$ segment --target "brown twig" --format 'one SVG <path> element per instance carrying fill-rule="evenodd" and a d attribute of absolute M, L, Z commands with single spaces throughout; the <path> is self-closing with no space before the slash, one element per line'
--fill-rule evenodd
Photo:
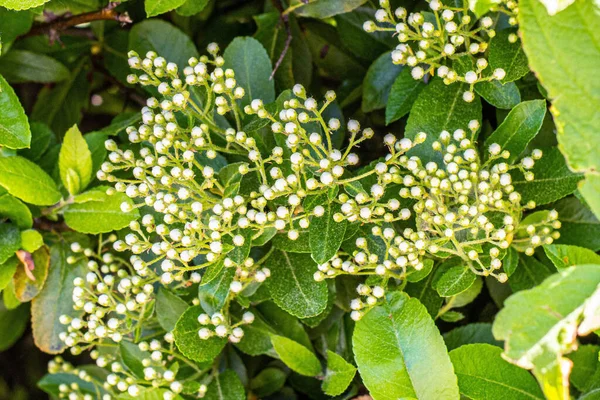
<path fill-rule="evenodd" d="M 39 231 L 54 232 L 63 232 L 72 231 L 72 229 L 68 227 L 64 221 L 53 221 L 43 217 L 39 217 L 34 219 L 34 223 L 33 228 Z"/>
<path fill-rule="evenodd" d="M 280 2 L 276 0 L 271 0 L 280 13 L 280 20 L 283 24 L 286 30 L 287 35 L 284 47 L 274 67 L 269 79 L 272 80 L 276 72 L 282 63 L 290 47 L 292 39 L 292 35 L 291 30 L 289 23 L 289 15 L 283 13 L 283 8 Z"/>
<path fill-rule="evenodd" d="M 118 13 L 114 8 L 120 3 L 112 2 L 101 10 L 75 15 L 65 16 L 45 23 L 34 26 L 24 37 L 46 34 L 50 36 L 51 41 L 58 39 L 59 34 L 67 29 L 82 24 L 102 20 L 113 20 L 125 24 L 133 22 L 127 13 Z"/>

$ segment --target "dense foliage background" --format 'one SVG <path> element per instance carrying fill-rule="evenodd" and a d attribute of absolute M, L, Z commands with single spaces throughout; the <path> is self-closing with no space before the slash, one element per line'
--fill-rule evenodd
<path fill-rule="evenodd" d="M 374 130 L 355 150 L 361 162 L 350 174 L 373 170 L 393 147 L 384 138 L 387 133 L 417 141 L 419 131 L 428 133 L 427 149 L 443 130 L 471 129 L 483 159 L 492 142 L 511 152 L 510 164 L 540 148 L 544 156 L 535 162 L 532 181 L 522 167 L 511 178 L 524 206 L 515 206 L 523 220 L 511 248 L 502 250 L 502 270 L 497 274 L 474 273 L 456 258 L 433 254 L 415 273 L 383 281 L 350 273 L 317 285 L 312 274 L 341 248 L 348 255 L 357 255 L 356 238 L 366 237 L 370 251 L 386 253 L 390 246 L 370 228 L 420 229 L 414 215 L 390 223 L 367 218 L 352 221 L 340 233 L 330 224 L 315 225 L 323 235 L 324 246 L 303 228 L 298 242 L 281 233 L 254 239 L 252 257 L 268 259 L 264 266 L 277 271 L 283 256 L 301 276 L 274 273 L 275 285 L 230 296 L 227 269 L 211 270 L 204 286 L 191 276 L 188 286 L 156 282 L 156 307 L 144 332 L 151 338 L 175 330 L 170 356 L 188 359 L 172 369 L 184 380 L 198 372 L 198 383 L 186 385 L 177 398 L 197 398 L 201 382 L 209 386 L 205 398 L 218 399 L 350 399 L 370 393 L 375 398 L 455 399 L 459 394 L 470 399 L 600 399 L 600 343 L 598 339 L 600 264 L 600 165 L 600 7 L 595 0 L 485 0 L 443 1 L 474 33 L 484 38 L 479 57 L 467 51 L 437 61 L 459 73 L 455 82 L 421 59 L 422 71 L 397 58 L 398 32 L 377 10 L 402 7 L 438 27 L 431 2 L 406 0 L 375 1 L 357 0 L 135 0 L 110 3 L 100 0 L 0 0 L 0 345 L 0 399 L 34 399 L 80 392 L 97 399 L 100 393 L 66 367 L 48 363 L 56 353 L 101 383 L 108 377 L 84 346 L 70 353 L 60 333 L 66 330 L 62 315 L 72 315 L 74 278 L 86 276 L 83 248 L 103 253 L 131 233 L 129 223 L 145 213 L 120 205 L 129 200 L 123 190 L 110 197 L 96 173 L 109 160 L 105 140 L 112 139 L 120 148 L 138 150 L 127 127 L 141 125 L 146 98 L 159 95 L 161 88 L 133 84 L 130 49 L 143 59 L 150 50 L 184 70 L 189 58 L 210 54 L 206 47 L 215 42 L 245 95 L 237 104 L 248 112 L 220 117 L 213 104 L 208 119 L 221 127 L 232 126 L 256 139 L 265 158 L 277 144 L 286 147 L 256 115 L 264 107 L 250 102 L 259 98 L 273 116 L 290 107 L 291 90 L 297 83 L 320 102 L 328 98 L 323 118 L 338 118 L 342 128 L 319 127 L 333 138 L 335 147 L 345 149 L 355 139 L 351 119 Z M 251 309 L 258 320 L 248 327 L 242 342 L 208 348 L 198 337 L 198 313 L 230 309 L 233 317 L 242 322 L 242 309 Z M 198 162 L 213 168 L 228 193 L 244 192 L 239 155 L 203 153 Z M 141 379 L 148 353 L 134 345 L 119 345 L 115 358 L 128 375 Z M 334 221 L 334 200 L 338 194 L 356 196 L 378 182 L 369 178 L 342 186 L 313 199 Z M 305 303 L 286 303 L 292 278 L 310 294 Z M 480 56 L 488 61 L 474 84 L 462 78 Z M 161 389 L 142 393 L 144 399 L 160 399 L 170 385 L 160 383 Z M 322 300 L 323 309 L 311 315 L 305 308 Z M 389 30 L 377 31 L 365 22 L 377 20 Z M 432 151 L 415 149 L 425 164 Z M 398 198 L 399 182 L 385 193 Z M 365 303 L 356 308 L 351 300 L 363 296 Z M 385 287 L 387 300 L 372 290 Z M 116 179 L 129 180 L 131 172 L 118 174 Z M 489 250 L 478 246 L 467 249 L 479 253 Z M 202 358 L 211 351 L 216 361 Z"/>

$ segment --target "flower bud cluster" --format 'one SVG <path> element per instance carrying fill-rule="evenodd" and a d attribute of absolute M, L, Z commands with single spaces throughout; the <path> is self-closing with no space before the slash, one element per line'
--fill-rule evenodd
<path fill-rule="evenodd" d="M 83 381 L 87 385 L 93 386 L 93 391 L 83 387 L 80 383 L 74 382 L 69 384 L 63 383 L 58 385 L 58 398 L 72 400 L 109 400 L 113 398 L 110 394 L 104 393 L 101 397 L 97 397 L 97 393 L 102 393 L 102 382 L 98 381 L 97 377 L 90 374 L 85 370 L 76 368 L 69 362 L 65 361 L 62 357 L 58 356 L 48 362 L 48 372 L 51 374 L 69 374 L 74 376 L 75 380 Z"/>
<path fill-rule="evenodd" d="M 444 258 L 452 255 L 462 258 L 475 274 L 495 277 L 504 282 L 507 276 L 498 273 L 507 249 L 515 242 L 517 250 L 524 248 L 530 255 L 534 248 L 549 243 L 560 235 L 553 231 L 561 226 L 556 222 L 557 212 L 551 212 L 549 217 L 531 224 L 532 228 L 523 230 L 521 224 L 525 211 L 535 207 L 535 203 L 531 201 L 523 205 L 520 194 L 516 191 L 512 181 L 514 172 L 521 172 L 529 181 L 534 178 L 532 170 L 535 160 L 542 158 L 542 152 L 537 149 L 518 163 L 508 163 L 511 153 L 495 143 L 489 146 L 485 159 L 481 159 L 473 138 L 479 126 L 478 121 L 470 121 L 468 133 L 460 128 L 452 133 L 443 131 L 432 145 L 433 150 L 440 154 L 441 161 L 430 161 L 424 164 L 418 156 L 400 158 L 400 163 L 406 172 L 403 179 L 403 187 L 399 193 L 401 197 L 416 201 L 413 207 L 419 234 L 424 234 L 422 245 L 431 256 Z M 519 239 L 515 241 L 517 231 Z"/>
<path fill-rule="evenodd" d="M 351 300 L 350 307 L 352 310 L 350 314 L 351 318 L 356 321 L 360 320 L 367 312 L 378 304 L 385 296 L 385 289 L 381 286 L 372 286 L 365 284 L 359 284 L 356 289 L 359 297 Z"/>
<path fill-rule="evenodd" d="M 60 332 L 60 338 L 69 347 L 72 354 L 77 355 L 83 351 L 105 343 L 119 343 L 134 332 L 136 323 L 143 319 L 154 298 L 154 288 L 152 284 L 155 280 L 153 276 L 141 276 L 134 271 L 131 264 L 109 252 L 99 254 L 88 248 L 84 248 L 78 243 L 71 243 L 71 250 L 74 254 L 67 258 L 67 262 L 74 264 L 80 262 L 85 263 L 88 271 L 84 277 L 76 277 L 73 281 L 74 288 L 72 295 L 75 311 L 79 311 L 79 316 L 60 315 L 59 321 L 68 328 L 65 332 Z M 116 239 L 113 234 L 107 241 L 100 243 L 100 248 Z"/>
<path fill-rule="evenodd" d="M 162 341 L 155 339 L 148 341 L 141 341 L 136 345 L 141 356 L 140 360 L 143 376 L 132 374 L 130 370 L 124 366 L 121 358 L 116 358 L 111 354 L 103 354 L 96 350 L 89 353 L 99 367 L 106 369 L 110 372 L 103 383 L 103 387 L 107 392 L 116 394 L 125 393 L 132 397 L 138 397 L 143 391 L 164 388 L 163 400 L 172 400 L 184 390 L 183 381 L 177 379 L 179 363 L 183 362 L 196 371 L 196 377 L 204 373 L 192 362 L 176 354 L 173 344 L 173 337 L 172 333 L 167 333 Z M 206 385 L 200 385 L 195 397 L 202 398 L 207 390 Z"/>
<path fill-rule="evenodd" d="M 463 82 L 469 84 L 469 90 L 463 93 L 463 99 L 468 102 L 474 101 L 475 96 L 473 90 L 474 83 L 505 79 L 506 72 L 501 67 L 489 72 L 488 63 L 484 55 L 491 39 L 496 35 L 494 19 L 487 15 L 476 21 L 464 9 L 445 4 L 440 0 L 429 0 L 429 7 L 433 16 L 429 18 L 428 13 L 416 12 L 409 14 L 405 8 L 400 7 L 392 11 L 389 0 L 380 0 L 380 7 L 375 14 L 375 21 L 366 21 L 362 28 L 367 32 L 392 32 L 397 36 L 400 43 L 392 53 L 392 59 L 395 64 L 406 65 L 411 68 L 411 74 L 414 79 L 420 80 L 428 73 L 433 76 L 437 75 L 443 79 L 445 83 Z M 500 1 L 493 9 L 510 14 L 509 23 L 516 25 L 516 13 L 518 9 L 515 1 Z M 462 74 L 451 68 L 452 62 L 464 56 L 476 64 L 476 69 L 466 71 Z"/>
<path fill-rule="evenodd" d="M 250 312 L 245 312 L 239 322 L 231 324 L 230 317 L 218 312 L 210 315 L 203 313 L 198 316 L 198 321 L 202 327 L 198 332 L 198 336 L 203 340 L 207 340 L 213 337 L 228 338 L 229 342 L 234 343 L 239 343 L 244 336 L 244 331 L 241 326 L 245 324 L 251 324 L 255 318 L 254 314 Z"/>
<path fill-rule="evenodd" d="M 391 278 L 404 280 L 409 273 L 423 269 L 423 257 L 426 253 L 425 244 L 426 234 L 422 232 L 415 232 L 408 227 L 402 234 L 398 234 L 391 224 L 387 224 L 383 229 L 379 226 L 372 226 L 371 231 L 371 239 L 377 243 L 369 245 L 368 237 L 358 236 L 355 241 L 356 250 L 349 256 L 340 252 L 330 261 L 318 266 L 318 270 L 314 275 L 315 280 L 320 281 L 326 278 L 331 278 L 343 274 L 352 274 L 359 275 L 370 274 L 379 276 L 386 280 Z"/>

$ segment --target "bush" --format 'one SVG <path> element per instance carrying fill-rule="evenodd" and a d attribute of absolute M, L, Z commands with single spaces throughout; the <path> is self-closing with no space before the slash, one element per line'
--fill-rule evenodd
<path fill-rule="evenodd" d="M 600 200 L 598 174 L 600 84 L 593 77 L 598 66 L 600 13 L 594 0 L 556 2 L 535 0 L 379 2 L 379 10 L 365 0 L 263 1 L 150 0 L 119 3 L 33 0 L 0 0 L 0 27 L 3 43 L 0 63 L 0 349 L 17 355 L 30 334 L 39 350 L 55 355 L 37 386 L 55 399 L 352 399 L 366 394 L 377 400 L 405 398 L 426 399 L 592 399 L 600 391 L 598 342 L 600 281 Z M 38 398 L 23 370 L 6 375 L 5 396 L 26 392 Z"/>

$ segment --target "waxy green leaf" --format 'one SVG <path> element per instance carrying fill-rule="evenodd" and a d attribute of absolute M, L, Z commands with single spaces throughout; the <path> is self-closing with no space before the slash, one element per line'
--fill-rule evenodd
<path fill-rule="evenodd" d="M 92 177 L 92 156 L 87 144 L 77 126 L 73 125 L 65 134 L 59 155 L 59 167 L 61 179 L 65 188 L 73 195 L 77 194 L 87 187 Z"/>
<path fill-rule="evenodd" d="M 48 83 L 57 82 L 70 78 L 70 71 L 61 63 L 55 59 L 46 55 L 40 54 L 25 50 L 10 50 L 7 54 L 0 58 L 0 72 L 9 82 L 16 83 L 31 82 Z"/>
<path fill-rule="evenodd" d="M 457 376 L 461 395 L 474 400 L 504 400 L 543 399 L 545 398 L 533 376 L 526 371 L 506 361 L 501 357 L 502 349 L 488 344 L 470 344 L 459 347 L 449 353 Z"/>
<path fill-rule="evenodd" d="M 10 257 L 14 256 L 15 252 L 21 248 L 21 238 L 18 227 L 14 225 L 7 223 L 0 223 L 0 264 L 6 262 Z"/>
<path fill-rule="evenodd" d="M 511 110 L 509 114 L 493 133 L 487 138 L 484 145 L 486 149 L 493 143 L 499 144 L 502 149 L 510 152 L 510 157 L 502 162 L 514 162 L 526 148 L 528 144 L 538 133 L 542 125 L 546 111 L 546 100 L 524 101 Z M 486 156 L 490 155 L 486 151 Z"/>
<path fill-rule="evenodd" d="M 4 78 L 0 74 L 0 109 L 2 109 L 0 116 L 0 146 L 3 146 L 14 149 L 28 148 L 31 140 L 31 133 L 29 123 L 22 106 L 14 91 Z"/>
<path fill-rule="evenodd" d="M 37 205 L 52 205 L 60 201 L 62 196 L 51 177 L 37 165 L 30 161 L 19 156 L 0 158 L 0 185 L 9 193 L 14 196 L 25 202 Z"/>
<path fill-rule="evenodd" d="M 560 367 L 564 361 L 562 357 L 577 348 L 577 335 L 585 335 L 600 327 L 597 317 L 599 311 L 598 300 L 600 296 L 600 265 L 586 264 L 567 268 L 553 275 L 534 288 L 514 294 L 505 301 L 505 306 L 496 316 L 493 327 L 494 337 L 505 341 L 504 357 L 522 368 L 532 369 L 548 398 L 568 399 L 568 387 L 563 383 L 568 381 L 569 368 Z"/>
<path fill-rule="evenodd" d="M 421 80 L 415 80 L 411 75 L 411 68 L 404 68 L 397 77 L 392 85 L 387 101 L 386 110 L 386 124 L 389 124 L 401 118 L 409 113 L 414 103 L 425 86 L 424 82 Z"/>
<path fill-rule="evenodd" d="M 318 376 L 321 372 L 321 365 L 317 357 L 308 349 L 302 345 L 286 337 L 275 335 L 271 335 L 271 341 L 275 350 L 275 351 L 282 361 L 292 370 L 302 375 L 311 376 Z"/>
<path fill-rule="evenodd" d="M 560 199 L 574 192 L 577 188 L 578 183 L 582 180 L 583 176 L 580 174 L 572 172 L 570 168 L 566 165 L 564 157 L 556 147 L 544 152 L 543 157 L 536 162 L 532 170 L 534 177 L 533 181 L 528 181 L 520 175 L 513 179 L 513 183 L 515 190 L 521 194 L 523 203 L 530 201 L 535 201 L 536 205 L 541 205 L 550 203 Z"/>
<path fill-rule="evenodd" d="M 405 136 L 413 140 L 421 131 L 427 134 L 427 140 L 413 149 L 410 154 L 421 157 L 423 162 L 441 158 L 441 154 L 433 151 L 431 147 L 432 143 L 437 140 L 443 130 L 453 132 L 457 129 L 468 131 L 468 123 L 472 120 L 481 120 L 481 101 L 477 95 L 472 103 L 468 103 L 463 100 L 463 93 L 469 89 L 466 84 L 459 83 L 447 85 L 440 79 L 436 78 L 431 81 L 420 93 L 413 105 L 407 122 Z"/>
<path fill-rule="evenodd" d="M 376 400 L 395 400 L 399 398 L 452 399 L 459 397 L 459 389 L 452 365 L 442 338 L 437 328 L 425 308 L 418 300 L 409 298 L 405 293 L 394 292 L 389 295 L 386 303 L 375 307 L 357 322 L 353 337 L 353 346 L 355 358 L 361 376 L 372 397 Z"/>
<path fill-rule="evenodd" d="M 66 224 L 73 229 L 79 232 L 97 234 L 120 229 L 128 226 L 130 222 L 139 218 L 139 213 L 135 207 L 130 211 L 124 213 L 121 209 L 121 204 L 125 202 L 129 204 L 133 203 L 131 199 L 123 193 L 118 192 L 112 195 L 106 194 L 106 187 L 97 187 L 80 195 L 94 195 L 88 201 L 72 204 L 65 209 L 64 214 Z"/>
<path fill-rule="evenodd" d="M 84 260 L 80 260 L 74 264 L 69 264 L 66 259 L 70 254 L 69 245 L 61 241 L 50 248 L 50 265 L 46 282 L 39 295 L 32 300 L 31 316 L 33 335 L 36 346 L 47 353 L 54 354 L 61 353 L 66 347 L 65 342 L 59 338 L 60 332 L 67 332 L 67 327 L 60 323 L 59 319 L 62 314 L 72 317 L 79 317 L 83 314 L 83 310 L 73 310 L 73 291 L 75 278 L 84 276 L 87 270 Z"/>
<path fill-rule="evenodd" d="M 330 260 L 337 252 L 343 241 L 346 229 L 347 221 L 335 222 L 334 215 L 340 209 L 331 203 L 327 202 L 321 205 L 324 209 L 324 214 L 321 216 L 313 216 L 311 222 L 309 232 L 311 254 L 314 261 L 319 264 L 323 264 Z"/>
<path fill-rule="evenodd" d="M 327 350 L 327 368 L 324 381 L 322 386 L 325 393 L 330 396 L 334 396 L 342 394 L 350 384 L 356 373 L 356 367 L 349 363 L 342 357 L 334 352 Z"/>
<path fill-rule="evenodd" d="M 270 77 L 272 72 L 271 61 L 266 51 L 258 40 L 248 37 L 238 37 L 232 41 L 223 53 L 225 60 L 225 67 L 233 69 L 236 75 L 237 84 L 245 89 L 245 96 L 239 101 L 242 106 L 248 105 L 254 99 L 261 99 L 265 105 L 275 100 L 275 95 L 274 82 Z"/>
<path fill-rule="evenodd" d="M 227 342 L 227 338 L 221 338 L 215 335 L 206 340 L 199 338 L 198 331 L 203 327 L 198 321 L 198 316 L 205 311 L 200 306 L 191 306 L 183 313 L 177 322 L 173 333 L 177 347 L 183 355 L 192 360 L 199 362 L 208 362 L 213 360 L 221 351 Z"/>
<path fill-rule="evenodd" d="M 291 253 L 275 250 L 264 264 L 271 270 L 271 277 L 265 282 L 275 303 L 284 310 L 293 315 L 300 318 L 312 317 L 321 313 L 327 307 L 327 285 L 323 282 L 315 282 L 313 275 L 317 270 L 317 265 L 309 254 Z"/>

